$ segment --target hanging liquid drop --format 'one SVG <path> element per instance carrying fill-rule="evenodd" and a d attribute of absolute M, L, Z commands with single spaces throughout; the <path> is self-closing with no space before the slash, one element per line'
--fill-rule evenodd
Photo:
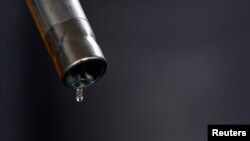
<path fill-rule="evenodd" d="M 80 88 L 76 90 L 76 101 L 78 102 L 82 102 L 84 99 L 83 92 L 83 88 Z"/>

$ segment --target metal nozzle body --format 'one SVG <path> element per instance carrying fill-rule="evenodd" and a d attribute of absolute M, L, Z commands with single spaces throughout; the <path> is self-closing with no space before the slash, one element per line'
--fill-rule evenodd
<path fill-rule="evenodd" d="M 100 48 L 96 42 L 94 35 L 86 17 L 80 4 L 79 0 L 26 0 L 26 3 L 35 21 L 41 35 L 45 43 L 50 55 L 54 62 L 57 71 L 59 75 L 67 86 L 75 89 L 79 87 L 86 87 L 94 82 L 98 79 L 105 73 L 106 67 L 106 62 L 102 52 Z M 87 72 L 87 75 L 91 74 L 91 83 L 87 84 L 87 83 L 81 86 L 77 86 L 73 84 L 67 84 L 70 83 L 74 83 L 76 77 L 81 73 L 81 69 Z"/>

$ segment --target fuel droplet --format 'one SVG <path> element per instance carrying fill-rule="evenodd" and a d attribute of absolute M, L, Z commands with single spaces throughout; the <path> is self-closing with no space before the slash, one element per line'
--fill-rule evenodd
<path fill-rule="evenodd" d="M 83 92 L 83 88 L 78 88 L 76 91 L 76 101 L 78 102 L 82 102 L 84 99 Z"/>

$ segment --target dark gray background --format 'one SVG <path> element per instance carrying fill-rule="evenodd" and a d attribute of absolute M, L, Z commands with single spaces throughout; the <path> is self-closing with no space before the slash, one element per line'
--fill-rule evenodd
<path fill-rule="evenodd" d="M 86 90 L 87 100 L 83 103 L 75 103 L 74 98 L 74 92 L 66 88 L 58 77 L 51 60 L 23 0 L 0 0 L 0 7 L 0 91 L 0 141 L 7 141 L 184 141 L 202 141 L 207 139 L 207 124 L 250 124 L 250 118 L 250 54 L 250 0 L 115 0 L 106 1 L 100 0 L 82 0 L 81 2 L 99 43 L 108 61 L 108 69 L 106 75 L 95 85 Z"/>

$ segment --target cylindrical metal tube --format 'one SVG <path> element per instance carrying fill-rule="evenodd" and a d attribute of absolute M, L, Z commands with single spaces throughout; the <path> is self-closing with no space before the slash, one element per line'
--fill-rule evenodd
<path fill-rule="evenodd" d="M 76 89 L 89 86 L 101 77 L 105 73 L 106 69 L 106 62 L 102 52 L 96 42 L 94 35 L 86 17 L 83 11 L 79 0 L 26 0 L 26 3 L 33 17 L 41 35 L 45 43 L 49 53 L 55 64 L 58 74 L 66 85 L 71 88 Z"/>

